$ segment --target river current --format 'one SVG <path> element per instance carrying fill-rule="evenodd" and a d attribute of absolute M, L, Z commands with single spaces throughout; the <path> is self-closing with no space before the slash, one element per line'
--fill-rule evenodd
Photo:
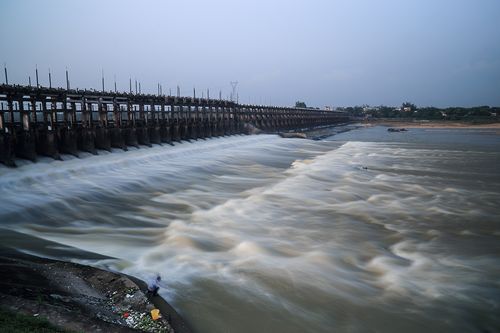
<path fill-rule="evenodd" d="M 357 129 L 320 140 L 285 139 L 272 135 L 236 136 L 106 154 L 56 161 L 45 159 L 36 164 L 26 163 L 17 169 L 0 168 L 0 228 L 2 243 L 29 253 L 83 263 L 123 272 L 145 279 L 159 272 L 162 277 L 160 292 L 182 315 L 195 332 L 494 332 L 500 330 L 500 139 L 499 130 L 443 129 L 411 129 L 407 132 L 389 133 L 383 126 Z"/>

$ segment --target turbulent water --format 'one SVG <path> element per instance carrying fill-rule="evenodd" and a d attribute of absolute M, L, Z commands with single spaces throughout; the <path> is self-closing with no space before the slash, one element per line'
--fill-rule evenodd
<path fill-rule="evenodd" d="M 15 170 L 0 167 L 0 224 L 3 244 L 41 255 L 72 260 L 120 271 L 143 278 L 159 272 L 163 278 L 161 291 L 196 332 L 492 332 L 500 330 L 500 135 L 494 131 L 417 129 L 404 133 L 388 133 L 383 126 L 353 130 L 319 141 L 284 139 L 271 135 L 237 136 L 74 159 L 62 162 L 46 160 L 36 164 L 27 163 Z"/>

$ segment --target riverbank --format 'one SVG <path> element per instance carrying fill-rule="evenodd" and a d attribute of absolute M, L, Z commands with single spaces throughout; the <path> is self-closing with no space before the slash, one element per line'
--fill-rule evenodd
<path fill-rule="evenodd" d="M 416 120 L 412 121 L 408 120 L 390 119 L 371 119 L 360 122 L 366 126 L 373 126 L 378 125 L 394 127 L 415 128 L 459 128 L 482 129 L 500 129 L 500 122 L 492 123 L 479 123 L 460 121 L 452 121 L 430 120 Z"/>
<path fill-rule="evenodd" d="M 42 258 L 26 254 L 11 249 L 4 248 L 0 250 L 0 307 L 12 314 L 20 314 L 37 318 L 44 318 L 55 327 L 70 332 L 94 332 L 98 331 L 115 332 L 190 332 L 183 320 L 165 300 L 159 296 L 150 296 L 146 294 L 146 284 L 142 281 L 128 276 L 78 264 Z M 157 308 L 163 316 L 157 320 L 152 320 L 150 310 Z"/>

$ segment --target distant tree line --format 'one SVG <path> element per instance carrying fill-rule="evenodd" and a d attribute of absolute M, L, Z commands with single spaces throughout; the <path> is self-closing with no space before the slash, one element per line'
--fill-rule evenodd
<path fill-rule="evenodd" d="M 301 101 L 297 101 L 295 104 L 295 107 L 300 108 L 314 109 L 318 110 L 321 108 L 315 107 L 308 107 L 305 102 Z"/>
<path fill-rule="evenodd" d="M 337 109 L 347 112 L 352 116 L 356 117 L 371 118 L 409 118 L 425 120 L 474 120 L 479 119 L 500 121 L 500 107 L 480 106 L 467 108 L 463 107 L 450 107 L 446 108 L 426 107 L 417 107 L 414 103 L 406 102 L 399 107 L 382 106 L 371 107 L 368 105 L 338 108 Z"/>
<path fill-rule="evenodd" d="M 302 101 L 298 101 L 295 103 L 295 107 L 300 108 L 307 108 L 306 103 Z"/>

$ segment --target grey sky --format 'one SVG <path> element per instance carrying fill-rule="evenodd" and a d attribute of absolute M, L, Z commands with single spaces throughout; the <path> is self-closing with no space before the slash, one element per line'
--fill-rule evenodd
<path fill-rule="evenodd" d="M 51 67 L 55 84 L 64 87 L 64 69 L 69 67 L 72 86 L 83 88 L 99 88 L 102 67 L 110 90 L 115 73 L 119 90 L 127 90 L 129 77 L 141 79 L 143 91 L 156 92 L 156 82 L 162 82 L 165 92 L 179 84 L 183 94 L 190 95 L 194 86 L 200 91 L 209 88 L 213 97 L 221 88 L 225 97 L 230 93 L 230 81 L 238 80 L 240 102 L 265 103 L 289 105 L 300 99 L 313 106 L 371 104 L 398 105 L 407 100 L 421 106 L 478 105 L 500 105 L 500 0 L 264 0 L 240 1 L 235 0 L 95 1 L 70 1 L 0 0 L 0 61 L 7 63 L 10 82 L 27 84 L 29 74 L 34 81 L 34 67 L 38 63 L 43 85 L 47 84 L 47 69 Z"/>

